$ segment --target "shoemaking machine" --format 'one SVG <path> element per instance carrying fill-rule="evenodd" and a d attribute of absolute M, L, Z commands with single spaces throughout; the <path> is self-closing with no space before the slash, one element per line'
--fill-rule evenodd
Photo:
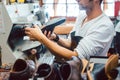
<path fill-rule="evenodd" d="M 16 4 L 8 5 L 3 4 L 5 3 L 0 2 L 0 67 L 1 71 L 3 68 L 2 74 L 0 70 L 0 75 L 3 74 L 7 74 L 3 72 L 6 70 L 10 70 L 12 64 L 13 66 L 15 62 L 16 61 L 20 59 L 26 59 L 27 55 L 24 54 L 29 53 L 31 52 L 29 51 L 36 48 L 38 53 L 44 53 L 44 52 L 46 53 L 39 56 L 41 57 L 37 60 L 41 63 L 46 62 L 44 63 L 52 64 L 53 60 L 54 62 L 54 57 L 41 43 L 37 41 L 33 41 L 29 40 L 29 37 L 25 34 L 24 29 L 27 26 L 31 27 L 35 24 L 39 25 L 42 31 L 43 33 L 45 30 L 49 31 L 53 31 L 54 27 L 61 24 L 61 23 L 65 22 L 65 18 L 57 18 L 50 20 L 44 21 L 45 24 L 41 23 L 40 19 L 42 18 L 46 18 L 40 15 L 42 14 L 38 14 L 40 10 L 39 5 L 39 3 L 20 4 L 14 3 Z M 22 63 L 18 63 L 22 66 L 20 68 L 25 66 L 23 61 Z M 7 67 L 6 65 L 4 69 L 3 67 L 3 64 L 7 64 L 9 66 Z M 15 70 L 19 69 L 17 66 Z M 20 78 L 19 80 L 26 80 Z M 45 27 L 41 27 L 43 25 L 45 25 Z M 45 20 L 47 19 L 43 19 L 42 21 Z M 17 76 L 20 77 L 19 75 Z M 40 46 L 42 45 L 42 47 Z M 19 73 L 19 71 L 17 72 Z M 30 71 L 29 73 L 31 73 Z M 26 76 L 25 74 L 24 76 Z M 14 80 L 16 80 L 15 78 Z M 13 67 L 14 69 L 14 66 Z M 17 79 L 18 80 L 18 77 Z"/>
<path fill-rule="evenodd" d="M 65 22 L 66 19 L 64 17 L 60 18 L 55 18 L 51 20 L 44 19 L 42 18 L 47 18 L 40 15 L 42 14 L 38 14 L 40 10 L 39 5 L 39 3 L 20 4 L 9 5 L 5 5 L 2 3 L 0 3 L 0 44 L 2 59 L 2 63 L 7 63 L 5 64 L 14 63 L 16 59 L 21 58 L 23 58 L 24 60 L 25 56 L 24 53 L 27 53 L 25 52 L 30 50 L 28 49 L 37 48 L 38 48 L 40 53 L 40 49 L 42 44 L 40 42 L 36 41 L 30 41 L 28 36 L 24 33 L 24 29 L 26 26 L 27 25 L 31 27 L 31 26 L 35 24 L 39 25 L 43 33 L 46 30 L 52 32 L 55 27 L 56 26 L 61 24 Z M 47 59 L 45 59 L 46 61 L 50 55 L 50 59 L 53 59 L 54 56 L 52 55 L 46 54 L 46 57 L 44 56 L 46 58 L 47 56 Z M 40 22 L 41 18 L 44 20 L 44 24 Z M 40 26 L 45 25 L 45 27 L 44 28 Z M 47 63 L 50 63 L 51 60 L 48 60 L 49 62 Z M 39 62 L 45 62 L 42 60 L 42 61 Z M 41 60 L 43 58 L 39 59 Z"/>
<path fill-rule="evenodd" d="M 39 4 L 37 3 L 21 4 L 16 4 L 18 3 L 11 5 L 4 5 L 1 1 L 0 6 L 0 46 L 2 63 L 8 64 L 10 63 L 14 63 L 17 58 L 23 58 L 23 51 L 27 50 L 34 47 L 38 46 L 41 44 L 37 41 L 33 41 L 35 42 L 28 40 L 26 40 L 24 33 L 19 29 L 21 29 L 25 26 L 23 25 L 30 25 L 34 23 L 41 25 L 40 21 L 39 21 L 36 16 L 35 18 L 35 14 L 39 9 Z"/>

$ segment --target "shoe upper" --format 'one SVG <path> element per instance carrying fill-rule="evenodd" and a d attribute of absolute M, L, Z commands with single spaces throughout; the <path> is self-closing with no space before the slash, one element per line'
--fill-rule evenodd
<path fill-rule="evenodd" d="M 81 59 L 80 59 L 77 57 L 73 56 L 72 59 L 63 63 L 60 68 L 60 72 L 62 76 L 63 80 L 82 80 L 81 74 L 83 67 L 83 65 Z"/>
<path fill-rule="evenodd" d="M 28 78 L 31 78 L 34 74 L 36 69 L 35 64 L 32 60 L 26 60 L 26 61 L 22 59 L 17 59 L 14 64 L 12 70 L 11 69 L 9 80 L 28 80 Z"/>

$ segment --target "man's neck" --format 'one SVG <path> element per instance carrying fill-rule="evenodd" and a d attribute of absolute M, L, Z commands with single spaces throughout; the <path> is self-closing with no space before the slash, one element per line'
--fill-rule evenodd
<path fill-rule="evenodd" d="M 101 8 L 95 8 L 91 10 L 88 10 L 86 11 L 87 17 L 86 17 L 88 21 L 97 17 L 101 15 L 102 13 L 102 12 Z"/>

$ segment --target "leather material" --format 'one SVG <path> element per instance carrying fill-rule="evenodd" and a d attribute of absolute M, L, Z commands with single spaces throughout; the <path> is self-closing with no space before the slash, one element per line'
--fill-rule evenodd
<path fill-rule="evenodd" d="M 91 73 L 90 71 L 90 77 L 93 78 L 88 80 L 108 80 L 109 79 L 105 72 L 105 64 L 97 63 L 96 64 L 95 62 L 94 67 L 92 71 Z M 113 78 L 109 80 L 112 80 L 116 79 L 116 78 L 118 74 L 118 70 L 117 69 L 113 69 L 109 71 L 109 75 Z"/>
<path fill-rule="evenodd" d="M 51 65 L 45 63 L 41 64 L 38 68 L 38 69 L 36 73 L 39 75 L 36 77 L 44 78 L 44 80 L 62 80 L 61 77 L 61 76 L 58 69 L 58 65 L 59 64 L 55 63 Z"/>
<path fill-rule="evenodd" d="M 77 36 L 72 36 L 71 39 L 72 43 L 70 44 L 72 45 L 71 50 L 75 50 L 73 49 L 76 48 L 78 44 L 82 38 L 83 37 Z"/>
<path fill-rule="evenodd" d="M 118 74 L 119 71 L 117 70 L 118 64 L 118 62 L 119 56 L 115 54 L 114 54 L 110 56 L 107 61 L 106 64 L 98 63 L 94 63 L 94 66 L 92 71 L 88 71 L 88 76 L 89 80 L 115 80 L 117 78 Z"/>
<path fill-rule="evenodd" d="M 118 64 L 119 55 L 117 54 L 112 54 L 108 59 L 106 64 L 105 65 L 105 72 L 107 76 L 109 79 L 113 79 L 113 78 L 110 71 L 116 68 L 117 68 Z"/>
<path fill-rule="evenodd" d="M 22 59 L 17 59 L 14 64 L 11 72 L 10 71 L 10 75 L 9 80 L 27 80 L 33 76 L 35 72 L 36 69 L 35 64 L 32 60 L 26 60 L 26 61 Z"/>
<path fill-rule="evenodd" d="M 57 63 L 54 63 L 52 66 L 53 69 L 51 74 L 47 77 L 45 77 L 45 80 L 62 80 L 61 74 L 60 74 L 59 70 L 58 66 L 59 67 Z"/>
<path fill-rule="evenodd" d="M 63 79 L 64 80 L 82 80 L 81 76 L 82 68 L 83 70 L 83 65 L 81 59 L 79 59 L 79 58 L 74 56 L 73 58 L 72 56 L 72 60 L 65 62 L 61 65 L 60 69 L 60 73 Z"/>
<path fill-rule="evenodd" d="M 93 70 L 92 71 L 91 73 L 90 71 L 90 75 L 92 78 L 92 80 L 107 80 L 108 79 L 105 73 L 105 71 L 104 64 L 99 63 L 95 63 L 94 66 Z"/>
<path fill-rule="evenodd" d="M 14 24 L 11 31 L 8 39 L 8 43 L 12 50 L 16 50 L 15 49 L 19 42 L 19 44 L 23 44 L 20 42 L 23 41 L 23 37 L 26 35 L 24 30 L 25 26 L 25 24 Z"/>
<path fill-rule="evenodd" d="M 118 74 L 116 78 L 116 80 L 120 80 L 120 65 L 114 70 L 117 70 Z M 112 75 L 113 75 L 113 74 L 112 73 Z"/>
<path fill-rule="evenodd" d="M 71 34 L 71 42 L 72 40 L 71 46 L 72 44 L 71 50 L 75 50 L 73 49 L 76 48 L 78 44 L 83 37 L 79 36 L 77 36 L 76 37 L 75 32 L 74 30 Z"/>
<path fill-rule="evenodd" d="M 48 22 L 44 24 L 46 26 L 40 30 L 42 30 L 43 33 L 46 29 L 46 31 L 51 31 L 51 33 L 52 33 L 55 27 L 65 22 L 66 20 L 66 18 L 54 18 L 48 21 Z"/>
<path fill-rule="evenodd" d="M 119 71 L 116 69 L 112 69 L 109 73 L 109 74 L 111 77 L 112 78 L 108 80 L 115 80 L 117 78 Z"/>
<path fill-rule="evenodd" d="M 37 71 L 38 77 L 42 77 L 46 80 L 82 80 L 81 75 L 82 70 L 83 66 L 82 61 L 77 57 L 72 57 L 72 59 L 68 61 L 62 62 L 64 63 L 58 62 L 56 62 L 51 65 L 46 64 L 42 64 L 39 66 Z"/>

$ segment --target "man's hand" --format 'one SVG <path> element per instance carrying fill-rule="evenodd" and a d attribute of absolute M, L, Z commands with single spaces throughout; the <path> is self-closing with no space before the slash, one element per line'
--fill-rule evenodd
<path fill-rule="evenodd" d="M 45 29 L 44 34 L 44 36 L 45 34 L 47 38 L 51 40 L 52 40 L 56 38 L 56 35 L 53 31 L 52 34 L 50 30 L 48 33 Z"/>
<path fill-rule="evenodd" d="M 39 27 L 40 26 L 34 25 L 32 28 L 28 27 L 25 28 L 25 34 L 30 37 L 30 40 L 39 40 L 37 39 L 42 38 L 43 34 L 44 35 Z"/>

